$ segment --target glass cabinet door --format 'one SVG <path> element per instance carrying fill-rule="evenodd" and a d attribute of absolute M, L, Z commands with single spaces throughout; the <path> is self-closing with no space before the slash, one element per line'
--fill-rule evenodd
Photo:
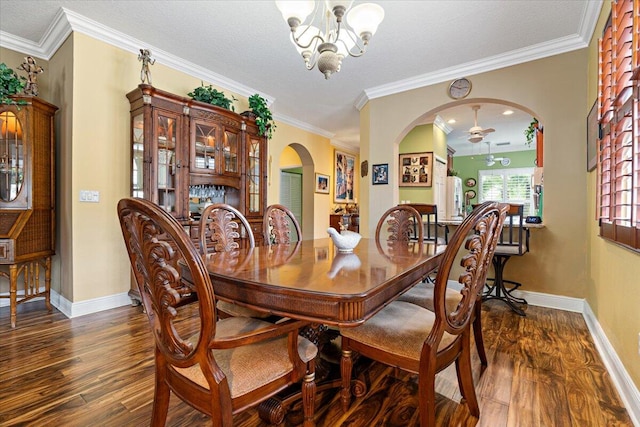
<path fill-rule="evenodd" d="M 261 197 L 262 189 L 261 152 L 261 146 L 262 140 L 256 138 L 250 137 L 248 143 L 247 156 L 248 154 L 247 175 L 247 182 L 248 212 L 253 213 L 261 213 L 262 202 Z"/>
<path fill-rule="evenodd" d="M 5 111 L 0 114 L 0 198 L 2 202 L 11 202 L 15 200 L 22 190 L 24 179 L 24 155 L 23 130 L 20 121 L 13 112 Z"/>
<path fill-rule="evenodd" d="M 132 118 L 132 167 L 131 194 L 133 197 L 144 198 L 144 183 L 143 179 L 144 175 L 144 122 L 143 117 L 145 116 L 141 113 L 136 115 Z"/>
<path fill-rule="evenodd" d="M 155 156 L 157 160 L 156 177 L 155 183 L 156 183 L 157 192 L 154 196 L 154 201 L 168 212 L 176 213 L 176 190 L 177 186 L 176 179 L 176 137 L 178 117 L 167 115 L 157 111 L 154 115 L 156 127 L 156 148 Z"/>
<path fill-rule="evenodd" d="M 222 173 L 227 174 L 239 174 L 239 163 L 238 159 L 240 136 L 238 132 L 230 129 L 225 129 L 222 150 L 222 167 L 223 165 Z"/>
<path fill-rule="evenodd" d="M 192 172 L 209 173 L 216 173 L 216 159 L 215 155 L 218 142 L 219 128 L 215 124 L 193 121 L 192 126 L 191 161 L 191 168 Z"/>

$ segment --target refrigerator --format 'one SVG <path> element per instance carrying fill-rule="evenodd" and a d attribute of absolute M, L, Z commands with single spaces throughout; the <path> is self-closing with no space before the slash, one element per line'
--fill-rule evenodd
<path fill-rule="evenodd" d="M 464 215 L 464 203 L 462 181 L 460 177 L 454 176 L 446 176 L 446 200 L 445 219 L 461 219 Z"/>

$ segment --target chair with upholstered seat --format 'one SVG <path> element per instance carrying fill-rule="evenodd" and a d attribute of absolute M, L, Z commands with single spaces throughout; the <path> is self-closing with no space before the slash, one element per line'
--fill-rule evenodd
<path fill-rule="evenodd" d="M 292 211 L 283 205 L 278 204 L 274 204 L 267 207 L 263 219 L 263 226 L 264 240 L 266 245 L 289 243 L 302 240 L 301 228 Z M 292 239 L 292 228 L 296 235 Z"/>
<path fill-rule="evenodd" d="M 520 204 L 510 204 L 504 226 L 493 257 L 493 264 L 495 277 L 487 279 L 493 283 L 493 285 L 487 284 L 487 288 L 482 297 L 483 300 L 497 299 L 504 302 L 516 313 L 525 317 L 525 312 L 520 308 L 519 304 L 527 304 L 526 300 L 512 295 L 513 291 L 523 285 L 520 282 L 504 279 L 503 275 L 505 266 L 511 257 L 516 256 L 522 256 L 529 251 L 529 231 L 524 221 L 524 206 Z M 505 284 L 511 285 L 509 288 Z"/>
<path fill-rule="evenodd" d="M 255 247 L 255 239 L 248 220 L 237 209 L 227 204 L 212 204 L 204 209 L 199 221 L 199 245 L 201 254 L 205 255 L 211 252 L 229 252 L 238 249 L 242 244 L 252 248 Z M 227 301 L 220 300 L 217 304 L 218 314 L 222 316 L 241 316 L 265 319 L 271 319 L 272 313 L 252 309 Z"/>
<path fill-rule="evenodd" d="M 313 426 L 315 389 L 314 372 L 314 360 L 317 354 L 317 347 L 299 335 L 300 328 L 307 326 L 308 322 L 289 320 L 277 325 L 257 319 L 244 317 L 233 317 L 217 320 L 215 302 L 215 293 L 203 258 L 176 219 L 148 200 L 129 198 L 118 202 L 118 214 L 124 239 L 142 301 L 155 341 L 155 388 L 151 421 L 151 426 L 164 426 L 168 412 L 171 392 L 188 404 L 211 417 L 213 426 L 233 426 L 233 414 L 255 405 L 294 384 L 302 383 L 304 425 Z M 182 293 L 186 283 L 199 295 L 195 304 L 181 305 Z M 283 414 L 278 414 L 269 422 L 282 423 Z"/>
<path fill-rule="evenodd" d="M 423 307 L 434 312 L 434 282 L 430 281 L 425 281 L 417 284 L 398 298 L 398 300 L 412 303 Z M 473 330 L 476 347 L 481 364 L 485 369 L 488 365 L 488 360 L 485 349 L 482 331 L 481 312 L 481 293 L 479 293 L 477 302 L 474 309 L 474 315 L 472 321 Z M 462 298 L 460 291 L 451 287 L 447 287 L 445 296 L 448 308 L 453 311 Z M 508 204 L 501 204 L 501 210 L 506 212 L 508 208 Z"/>
<path fill-rule="evenodd" d="M 460 390 L 472 416 L 479 417 L 479 408 L 472 377 L 470 353 L 470 325 L 478 295 L 484 285 L 486 274 L 505 215 L 497 203 L 489 203 L 477 209 L 463 221 L 452 236 L 444 253 L 435 282 L 434 293 L 434 312 L 409 302 L 393 301 L 359 327 L 341 327 L 342 343 L 341 372 L 342 376 L 341 400 L 344 412 L 349 409 L 351 398 L 352 353 L 356 352 L 368 358 L 418 374 L 418 405 L 421 426 L 435 426 L 435 374 L 455 362 Z M 460 251 L 462 251 L 461 265 L 464 269 L 458 278 L 462 287 L 460 300 L 453 311 L 446 302 L 447 279 Z"/>

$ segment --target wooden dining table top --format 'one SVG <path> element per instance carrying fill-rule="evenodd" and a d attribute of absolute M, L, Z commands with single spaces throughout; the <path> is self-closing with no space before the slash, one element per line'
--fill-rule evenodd
<path fill-rule="evenodd" d="M 278 315 L 325 324 L 343 326 L 354 326 L 362 323 L 417 282 L 423 279 L 438 266 L 446 246 L 429 243 L 405 243 L 389 247 L 386 242 L 379 243 L 374 239 L 363 238 L 352 253 L 339 253 L 330 238 L 324 238 L 288 244 L 243 248 L 228 252 L 206 254 L 205 261 L 213 286 L 216 298 Z"/>

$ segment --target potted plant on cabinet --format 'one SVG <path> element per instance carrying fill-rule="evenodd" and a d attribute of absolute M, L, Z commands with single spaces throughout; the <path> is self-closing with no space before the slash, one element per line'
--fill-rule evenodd
<path fill-rule="evenodd" d="M 243 112 L 242 115 L 249 117 L 255 118 L 258 128 L 260 136 L 265 136 L 269 139 L 271 139 L 273 130 L 276 128 L 271 111 L 268 107 L 266 99 L 258 94 L 253 94 L 248 99 L 250 111 Z"/>
<path fill-rule="evenodd" d="M 26 80 L 24 77 L 19 77 L 12 69 L 7 67 L 5 63 L 0 63 L 0 104 L 9 104 L 16 103 L 8 96 L 20 93 L 24 88 Z"/>
<path fill-rule="evenodd" d="M 195 100 L 224 108 L 235 112 L 235 108 L 231 103 L 238 100 L 233 97 L 230 99 L 225 96 L 224 92 L 217 90 L 210 85 L 206 87 L 203 82 L 200 87 L 196 87 L 193 91 L 187 94 L 190 97 Z"/>

